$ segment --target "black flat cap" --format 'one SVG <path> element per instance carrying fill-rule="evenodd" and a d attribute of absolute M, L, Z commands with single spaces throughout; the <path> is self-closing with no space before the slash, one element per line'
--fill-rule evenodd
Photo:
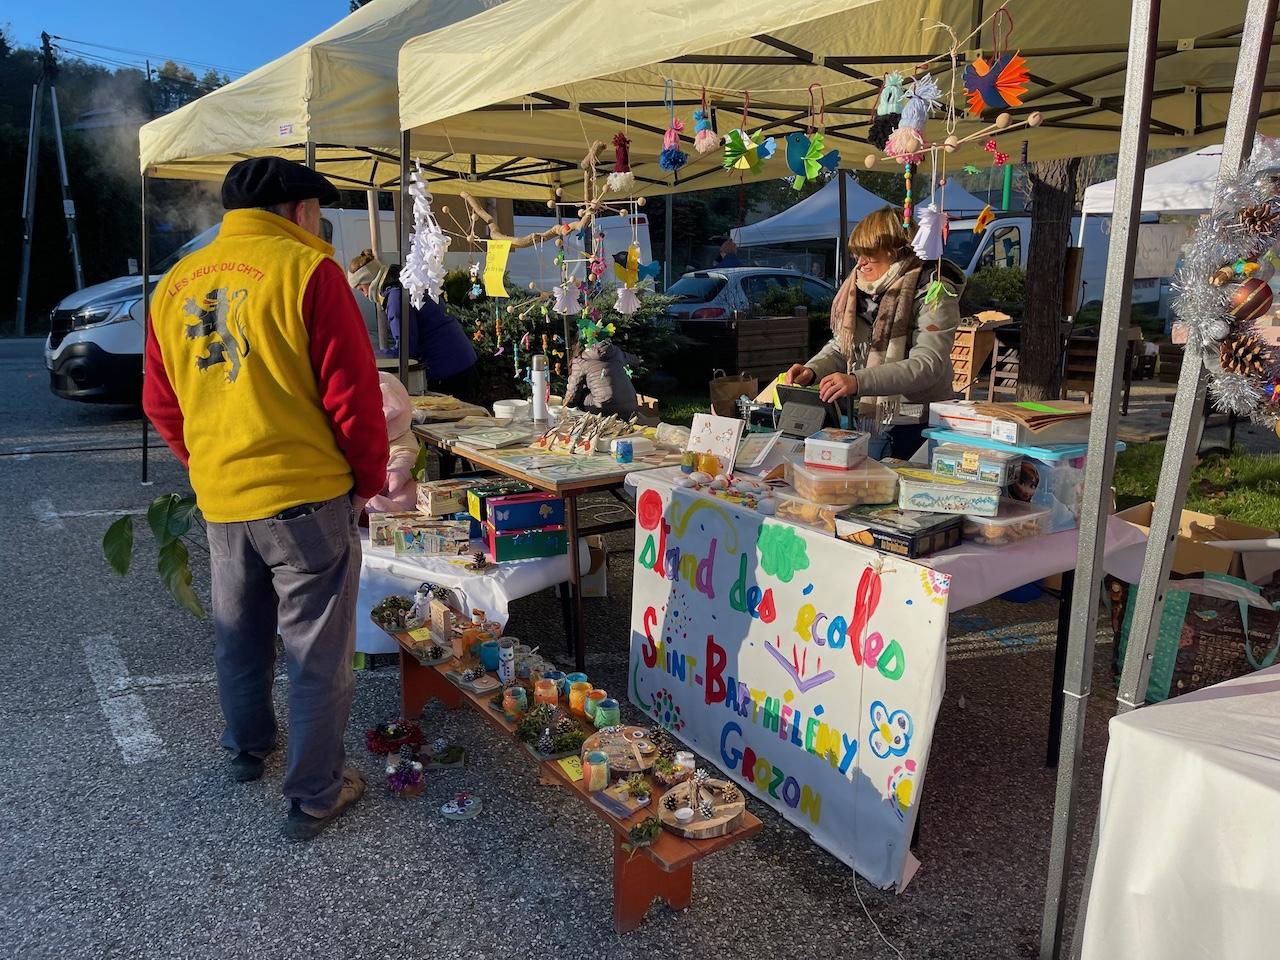
<path fill-rule="evenodd" d="M 336 203 L 340 198 L 339 192 L 325 177 L 303 165 L 276 157 L 259 157 L 238 162 L 229 169 L 222 185 L 221 197 L 224 208 L 228 210 L 272 206 L 278 204 L 317 198 L 323 204 Z"/>

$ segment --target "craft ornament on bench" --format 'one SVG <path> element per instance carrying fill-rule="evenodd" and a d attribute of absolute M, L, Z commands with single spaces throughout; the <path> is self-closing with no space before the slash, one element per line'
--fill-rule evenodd
<path fill-rule="evenodd" d="M 615 163 L 612 171 L 607 178 L 607 183 L 610 190 L 619 193 L 628 193 L 635 187 L 635 177 L 631 169 L 629 159 L 629 147 L 631 142 L 623 132 L 619 132 L 612 140 L 615 150 Z"/>

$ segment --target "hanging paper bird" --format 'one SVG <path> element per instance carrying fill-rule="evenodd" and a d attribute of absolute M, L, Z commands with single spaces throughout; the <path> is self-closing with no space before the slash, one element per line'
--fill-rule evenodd
<path fill-rule="evenodd" d="M 952 286 L 949 285 L 940 279 L 935 278 L 931 281 L 926 290 L 924 301 L 925 305 L 932 305 L 938 302 L 944 296 L 955 298 L 957 294 Z"/>
<path fill-rule="evenodd" d="M 786 157 L 788 166 L 796 176 L 790 178 L 793 189 L 800 190 L 806 182 L 817 178 L 823 169 L 835 171 L 839 163 L 839 150 L 833 150 L 823 155 L 824 146 L 824 135 L 820 132 L 814 133 L 811 138 L 797 130 L 786 137 L 787 144 Z"/>
<path fill-rule="evenodd" d="M 623 132 L 618 132 L 613 139 L 613 143 L 615 150 L 615 162 L 613 170 L 607 177 L 607 183 L 610 190 L 621 193 L 630 191 L 634 187 L 635 179 L 629 164 L 629 151 L 630 141 Z"/>
<path fill-rule="evenodd" d="M 994 221 L 995 215 L 989 203 L 983 209 L 978 216 L 975 221 L 972 231 L 975 235 L 980 234 Z"/>
<path fill-rule="evenodd" d="M 754 174 L 758 174 L 763 163 L 772 157 L 776 150 L 776 142 L 773 137 L 763 138 L 760 130 L 749 134 L 740 129 L 734 129 L 725 136 L 723 169 L 748 170 Z"/>
<path fill-rule="evenodd" d="M 617 297 L 614 308 L 617 313 L 626 316 L 634 314 L 640 307 L 639 297 L 635 289 L 630 287 L 620 287 L 617 291 Z"/>
<path fill-rule="evenodd" d="M 671 172 L 677 171 L 687 163 L 688 155 L 679 148 L 680 140 L 679 135 L 684 129 L 684 122 L 673 116 L 663 138 L 663 148 L 659 156 L 659 164 L 662 169 Z"/>
<path fill-rule="evenodd" d="M 625 253 L 621 252 L 614 254 L 614 272 L 618 279 L 626 286 L 635 287 L 645 280 L 656 280 L 661 271 L 661 264 L 655 261 L 645 264 L 639 264 L 640 250 L 638 245 L 632 244 Z"/>
<path fill-rule="evenodd" d="M 713 128 L 709 109 L 697 109 L 693 114 L 695 134 L 694 141 L 695 149 L 703 156 L 720 148 L 720 141 Z"/>
<path fill-rule="evenodd" d="M 967 93 L 970 115 L 977 116 L 990 109 L 1004 109 L 1022 104 L 1021 96 L 1028 90 L 1029 73 L 1025 59 L 1018 52 L 1006 53 L 994 58 L 990 64 L 980 55 L 965 69 L 963 80 Z"/>

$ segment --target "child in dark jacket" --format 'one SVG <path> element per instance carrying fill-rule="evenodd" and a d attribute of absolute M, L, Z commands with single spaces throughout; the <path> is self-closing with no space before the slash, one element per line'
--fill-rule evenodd
<path fill-rule="evenodd" d="M 607 341 L 599 341 L 585 347 L 579 344 L 572 359 L 565 391 L 565 406 L 581 408 L 587 412 L 614 415 L 626 420 L 634 416 L 638 409 L 637 395 L 626 369 L 627 364 L 635 362 L 636 358 Z"/>

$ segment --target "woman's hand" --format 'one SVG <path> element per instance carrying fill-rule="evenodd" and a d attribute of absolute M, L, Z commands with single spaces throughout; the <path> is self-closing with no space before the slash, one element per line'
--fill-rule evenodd
<path fill-rule="evenodd" d="M 819 386 L 820 399 L 824 402 L 832 402 L 847 396 L 855 396 L 858 391 L 858 384 L 856 376 L 848 374 L 832 373 L 823 378 Z"/>
<path fill-rule="evenodd" d="M 787 384 L 793 384 L 799 386 L 808 386 L 814 381 L 815 377 L 814 371 L 801 364 L 793 364 L 788 370 L 786 374 L 786 380 Z"/>

